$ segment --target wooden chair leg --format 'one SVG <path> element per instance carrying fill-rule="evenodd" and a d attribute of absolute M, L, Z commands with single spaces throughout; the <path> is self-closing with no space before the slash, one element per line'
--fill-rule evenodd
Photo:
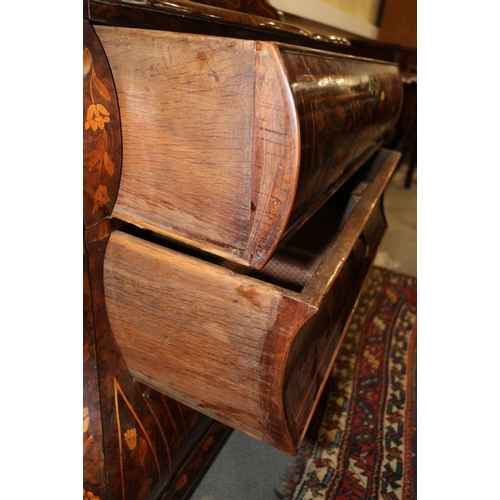
<path fill-rule="evenodd" d="M 405 177 L 404 186 L 408 190 L 411 186 L 414 172 L 416 168 L 417 162 L 417 149 L 415 143 L 411 149 L 410 158 L 408 169 Z"/>

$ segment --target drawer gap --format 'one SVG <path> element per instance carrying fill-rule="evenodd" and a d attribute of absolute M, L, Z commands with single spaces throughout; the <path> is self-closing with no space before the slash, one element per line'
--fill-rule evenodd
<path fill-rule="evenodd" d="M 300 293 L 316 269 L 337 236 L 345 217 L 346 211 L 349 207 L 345 196 L 339 194 L 315 214 L 283 247 L 279 249 L 262 270 L 256 270 L 216 256 L 149 230 L 140 228 L 132 224 L 127 224 L 120 228 L 121 231 L 162 246 L 225 268 L 239 274 L 252 277 L 264 282 L 281 287 L 294 292 Z"/>
<path fill-rule="evenodd" d="M 297 293 L 301 292 L 332 245 L 359 199 L 371 176 L 371 162 L 350 178 L 335 195 L 330 198 L 289 240 L 279 247 L 277 251 L 262 270 L 257 270 L 217 256 L 153 231 L 127 223 L 119 229 L 124 232 L 162 246 L 219 266 L 241 275 L 255 278 L 259 280 Z"/>

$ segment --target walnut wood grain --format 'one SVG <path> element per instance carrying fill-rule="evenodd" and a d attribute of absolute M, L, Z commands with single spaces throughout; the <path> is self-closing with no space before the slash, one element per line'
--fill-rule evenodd
<path fill-rule="evenodd" d="M 268 261 L 286 231 L 291 234 L 332 195 L 351 173 L 377 149 L 397 120 L 402 96 L 397 66 L 271 43 L 142 30 L 96 27 L 112 68 L 118 93 L 123 124 L 123 176 L 113 216 L 240 263 L 261 269 Z"/>
<path fill-rule="evenodd" d="M 299 326 L 299 322 L 314 312 L 308 305 L 297 302 L 297 298 L 283 299 L 281 292 L 271 285 L 265 286 L 217 267 L 117 231 L 111 238 L 106 257 L 107 264 L 106 281 L 108 310 L 115 336 L 130 369 L 139 380 L 226 424 L 238 421 L 237 427 L 264 441 L 268 429 L 268 403 L 279 398 L 274 378 L 268 372 L 268 366 L 284 367 L 288 332 Z M 285 416 L 278 406 L 274 412 L 274 418 L 283 421 Z M 159 354 L 152 358 L 150 350 L 154 350 Z"/>
<path fill-rule="evenodd" d="M 118 231 L 111 236 L 106 254 L 104 278 L 107 308 L 112 329 L 128 368 L 138 380 L 220 421 L 292 454 L 296 453 L 317 400 L 364 276 L 369 266 L 380 237 L 368 234 L 372 251 L 365 260 L 364 272 L 348 273 L 344 283 L 335 279 L 354 250 L 360 234 L 375 209 L 376 202 L 394 169 L 401 154 L 382 150 L 372 168 L 377 174 L 367 185 L 347 220 L 332 241 L 333 246 L 318 269 L 321 273 L 327 270 L 334 274 L 313 274 L 301 293 L 248 276 L 236 274 L 227 269 Z M 345 295 L 344 285 L 352 278 L 358 281 L 347 291 L 351 299 L 338 303 L 340 296 Z M 322 355 L 320 364 L 314 362 L 318 351 Z M 305 362 L 297 362 L 305 354 Z"/>
<path fill-rule="evenodd" d="M 186 0 L 179 0 L 175 2 L 159 2 L 155 0 L 142 0 L 139 6 L 135 0 L 89 0 L 90 20 L 99 23 L 108 25 L 159 29 L 167 31 L 219 35 L 228 35 L 227 29 L 233 33 L 229 36 L 243 39 L 248 38 L 255 39 L 255 33 L 273 33 L 288 40 L 295 36 L 303 36 L 305 41 L 310 38 L 307 32 L 301 29 L 274 19 L 274 14 L 264 16 L 253 13 L 227 9 Z M 260 9 L 260 14 L 265 13 Z"/>
<path fill-rule="evenodd" d="M 396 167 L 400 157 L 399 153 L 382 150 L 376 159 L 366 179 L 375 174 L 374 182 L 361 184 L 362 192 L 358 199 L 354 193 L 354 207 L 349 212 L 349 216 L 342 224 L 337 237 L 311 278 L 302 291 L 303 298 L 318 306 L 319 312 L 298 334 L 289 354 L 285 376 L 285 404 L 287 417 L 296 440 L 301 443 L 312 415 L 311 409 L 316 407 L 347 329 L 361 290 L 366 279 L 387 225 L 384 217 L 381 199 L 386 182 L 376 182 L 383 178 L 389 178 Z M 302 367 L 297 371 L 296 366 Z"/>
<path fill-rule="evenodd" d="M 347 215 L 333 245 L 329 248 L 323 260 L 302 291 L 303 296 L 316 305 L 322 302 L 325 295 L 337 277 L 345 260 L 353 249 L 353 241 L 357 241 L 366 228 L 367 223 L 377 204 L 401 156 L 398 152 L 385 149 L 381 149 L 374 159 L 370 168 L 367 172 L 364 180 L 352 194 Z"/>
<path fill-rule="evenodd" d="M 403 88 L 396 65 L 364 59 L 356 59 L 333 55 L 328 56 L 322 51 L 305 50 L 299 47 L 281 46 L 281 53 L 287 72 L 300 122 L 301 140 L 301 154 L 300 175 L 292 213 L 287 232 L 291 232 L 308 218 L 377 150 L 388 138 L 400 115 L 403 98 Z"/>

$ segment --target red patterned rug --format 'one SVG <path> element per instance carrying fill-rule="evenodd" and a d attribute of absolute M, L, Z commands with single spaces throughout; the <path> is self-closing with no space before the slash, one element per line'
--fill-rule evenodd
<path fill-rule="evenodd" d="M 315 439 L 307 438 L 301 448 L 294 468 L 284 490 L 275 494 L 285 500 L 311 500 L 324 499 L 347 500 L 412 500 L 416 499 L 416 318 L 417 286 L 416 279 L 387 270 L 374 267 L 362 293 L 351 323 L 332 371 L 330 387 L 319 419 L 321 423 Z"/>

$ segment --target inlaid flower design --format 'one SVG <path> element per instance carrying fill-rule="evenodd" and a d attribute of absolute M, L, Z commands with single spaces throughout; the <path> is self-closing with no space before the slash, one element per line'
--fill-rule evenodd
<path fill-rule="evenodd" d="M 87 432 L 89 425 L 89 409 L 88 407 L 84 407 L 83 410 L 83 433 Z"/>
<path fill-rule="evenodd" d="M 84 77 L 90 74 L 88 81 L 88 93 L 91 102 L 88 106 L 86 111 L 84 123 L 84 130 L 96 134 L 93 140 L 94 144 L 93 150 L 88 154 L 86 162 L 90 171 L 97 167 L 100 173 L 102 166 L 111 177 L 114 173 L 115 169 L 115 165 L 108 152 L 108 146 L 109 142 L 106 124 L 111 122 L 111 114 L 102 101 L 106 101 L 111 102 L 111 97 L 105 86 L 97 76 L 89 49 L 85 47 L 83 53 L 83 65 Z"/>
<path fill-rule="evenodd" d="M 104 131 L 104 124 L 110 122 L 110 113 L 102 104 L 98 103 L 96 104 L 91 104 L 88 108 L 84 127 L 87 131 L 90 127 L 95 132 L 98 128 Z"/>
<path fill-rule="evenodd" d="M 326 124 L 323 110 L 318 108 L 319 109 L 316 109 L 316 123 L 317 129 L 322 132 L 325 128 Z"/>
<path fill-rule="evenodd" d="M 97 189 L 94 196 L 94 200 L 93 213 L 95 213 L 98 209 L 102 207 L 111 201 L 108 195 L 107 187 L 104 185 L 100 185 Z"/>
<path fill-rule="evenodd" d="M 381 85 L 376 76 L 372 75 L 368 84 L 368 90 L 370 94 L 374 97 L 379 97 L 380 94 L 382 89 Z"/>
<path fill-rule="evenodd" d="M 100 498 L 99 497 L 94 495 L 91 491 L 86 491 L 84 488 L 83 491 L 83 500 L 100 500 Z"/>
<path fill-rule="evenodd" d="M 133 450 L 137 445 L 137 433 L 135 428 L 131 429 L 129 429 L 124 433 L 125 441 L 129 450 Z"/>
<path fill-rule="evenodd" d="M 85 456 L 92 447 L 94 443 L 94 438 L 92 434 L 85 436 L 89 429 L 90 420 L 89 411 L 89 407 L 83 407 L 83 432 L 84 436 L 83 447 L 83 455 Z"/>

